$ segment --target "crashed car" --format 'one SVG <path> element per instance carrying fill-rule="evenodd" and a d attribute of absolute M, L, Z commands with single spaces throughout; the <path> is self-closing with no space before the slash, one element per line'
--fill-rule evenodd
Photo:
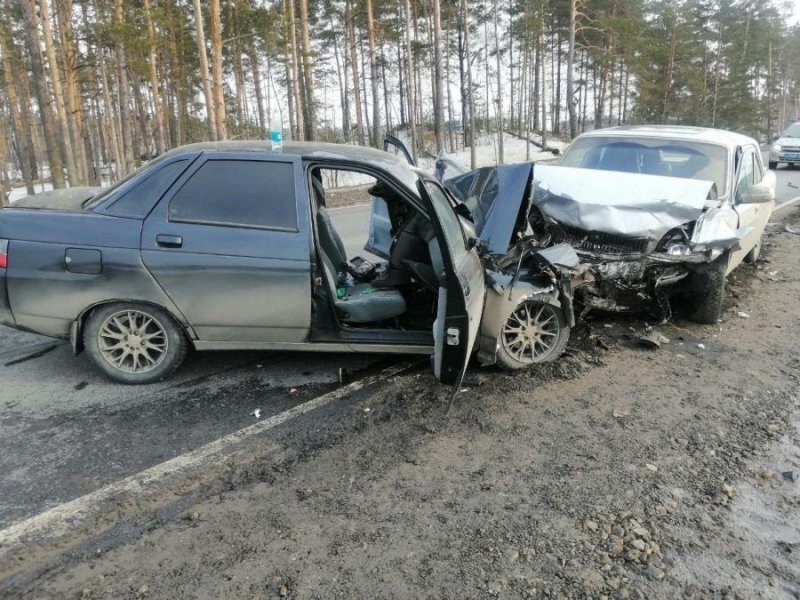
<path fill-rule="evenodd" d="M 531 226 L 543 245 L 567 243 L 575 248 L 582 262 L 590 267 L 592 279 L 575 291 L 575 300 L 587 307 L 619 312 L 649 310 L 665 320 L 671 316 L 670 297 L 680 297 L 686 303 L 690 317 L 701 323 L 715 323 L 722 313 L 726 276 L 744 260 L 754 262 L 759 256 L 764 230 L 774 206 L 776 174 L 765 169 L 757 142 L 749 137 L 719 130 L 689 127 L 655 126 L 631 126 L 597 130 L 580 136 L 571 144 L 558 165 L 537 165 Z"/>
<path fill-rule="evenodd" d="M 540 248 L 525 237 L 533 183 L 532 164 L 476 171 L 480 183 L 461 202 L 448 189 L 387 151 L 335 144 L 285 143 L 281 152 L 273 152 L 268 141 L 194 144 L 173 150 L 109 189 L 75 188 L 30 196 L 0 211 L 0 323 L 26 331 L 70 340 L 75 352 L 83 350 L 100 370 L 114 380 L 135 385 L 162 379 L 179 367 L 190 347 L 199 350 L 288 350 L 432 354 L 435 374 L 443 383 L 459 385 L 470 357 L 476 349 L 483 362 L 517 368 L 559 357 L 573 324 L 571 282 L 580 269 L 576 253 L 567 245 Z M 326 200 L 339 191 L 336 181 L 356 181 L 359 176 L 374 204 L 370 230 L 364 232 L 368 251 L 382 261 L 350 256 L 331 219 Z"/>

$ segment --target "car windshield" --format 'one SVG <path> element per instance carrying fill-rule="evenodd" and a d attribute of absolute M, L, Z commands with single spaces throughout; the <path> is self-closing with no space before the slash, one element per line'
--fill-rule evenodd
<path fill-rule="evenodd" d="M 577 138 L 559 162 L 563 166 L 694 179 L 715 182 L 718 197 L 723 197 L 727 192 L 727 152 L 724 147 L 711 144 L 662 139 L 607 137 L 593 137 Z"/>
<path fill-rule="evenodd" d="M 787 128 L 783 133 L 782 137 L 791 138 L 800 138 L 800 123 L 795 123 Z"/>

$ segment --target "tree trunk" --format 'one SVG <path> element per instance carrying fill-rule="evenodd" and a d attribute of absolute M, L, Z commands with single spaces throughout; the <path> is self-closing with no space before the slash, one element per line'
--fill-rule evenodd
<path fill-rule="evenodd" d="M 340 96 L 340 101 L 342 109 L 342 129 L 345 143 L 351 141 L 351 131 L 349 98 L 349 94 L 347 74 L 347 61 L 340 56 L 339 45 L 339 39 L 332 14 L 329 14 L 329 20 L 333 37 L 333 46 Z M 347 40 L 347 35 L 344 39 Z"/>
<path fill-rule="evenodd" d="M 255 39 L 254 35 L 248 44 L 249 56 L 255 91 L 256 104 L 258 123 L 259 135 L 260 139 L 266 136 L 268 126 L 265 115 L 263 94 L 261 73 Z"/>
<path fill-rule="evenodd" d="M 183 85 L 183 62 L 179 57 L 177 39 L 178 33 L 176 30 L 174 14 L 175 7 L 168 3 L 166 9 L 168 37 L 169 67 L 167 71 L 170 77 L 175 99 L 174 127 L 172 129 L 174 133 L 174 141 L 175 145 L 179 146 L 183 144 L 183 123 L 185 112 L 185 97 Z"/>
<path fill-rule="evenodd" d="M 40 13 L 39 17 L 41 22 L 49 73 L 52 86 L 57 118 L 57 134 L 60 141 L 59 147 L 63 152 L 63 157 L 66 168 L 70 186 L 77 186 L 83 183 L 75 163 L 73 148 L 80 143 L 75 137 L 75 133 L 69 126 L 64 98 L 65 98 L 52 32 L 48 4 L 46 0 L 39 1 Z"/>
<path fill-rule="evenodd" d="M 134 169 L 134 160 L 133 156 L 134 142 L 131 127 L 130 100 L 130 90 L 127 69 L 127 58 L 120 31 L 114 41 L 117 66 L 118 98 L 120 110 L 121 146 L 123 163 L 120 167 L 122 176 L 126 175 Z M 125 27 L 123 0 L 115 0 L 115 24 L 120 29 Z"/>
<path fill-rule="evenodd" d="M 200 0 L 193 0 L 196 40 L 197 45 L 200 70 L 200 76 L 202 81 L 204 97 L 206 107 L 209 135 L 212 140 L 217 141 L 219 137 L 216 125 L 214 97 L 212 91 L 207 54 L 206 40 L 204 30 L 204 20 Z"/>
<path fill-rule="evenodd" d="M 376 147 L 380 146 L 380 120 L 379 89 L 376 49 L 376 43 L 375 26 L 373 14 L 373 4 L 372 0 L 366 0 L 367 18 L 367 25 L 369 56 L 372 97 L 372 105 L 371 144 Z"/>
<path fill-rule="evenodd" d="M 452 94 L 450 82 L 450 52 L 446 52 L 445 66 L 445 75 L 444 80 L 446 88 L 448 121 L 446 124 L 450 152 L 456 152 L 454 136 L 454 119 Z M 449 19 L 445 31 L 445 41 L 449 43 L 450 38 Z"/>
<path fill-rule="evenodd" d="M 496 58 L 497 80 L 497 117 L 498 139 L 498 164 L 504 164 L 503 128 L 503 79 L 501 69 L 501 53 L 498 22 L 499 4 L 496 2 L 494 12 L 494 30 Z"/>
<path fill-rule="evenodd" d="M 442 45 L 441 16 L 441 9 L 440 0 L 433 0 L 433 31 L 434 53 L 434 132 L 437 154 L 442 151 L 443 147 L 442 125 L 444 120 L 443 93 Z"/>
<path fill-rule="evenodd" d="M 19 98 L 17 88 L 19 81 L 15 74 L 14 62 L 11 57 L 6 28 L 4 24 L 0 24 L 0 52 L 2 56 L 4 78 L 7 92 L 12 131 L 16 144 L 17 155 L 21 172 L 26 185 L 28 195 L 35 193 L 33 185 L 33 176 L 31 166 L 31 155 L 32 149 L 26 138 L 27 127 L 23 120 L 23 115 L 20 109 Z"/>
<path fill-rule="evenodd" d="M 147 33 L 148 59 L 149 72 L 153 112 L 156 123 L 157 135 L 156 139 L 158 153 L 161 154 L 166 151 L 167 145 L 165 133 L 164 116 L 162 109 L 158 78 L 158 71 L 156 45 L 154 29 L 151 11 L 151 0 L 143 0 L 144 11 L 145 15 Z"/>
<path fill-rule="evenodd" d="M 547 66 L 545 31 L 545 6 L 543 1 L 541 5 L 540 20 L 541 33 L 540 42 L 541 81 L 541 105 L 542 109 L 541 124 L 542 147 L 547 147 L 547 131 L 548 119 L 547 106 L 548 102 L 547 81 L 547 75 L 546 64 Z"/>
<path fill-rule="evenodd" d="M 221 22 L 220 7 L 220 0 L 210 0 L 210 29 L 212 52 L 212 81 L 215 129 L 219 140 L 227 140 L 227 133 L 226 112 L 223 85 Z"/>
<path fill-rule="evenodd" d="M 75 162 L 81 180 L 94 186 L 98 183 L 98 174 L 92 162 L 93 146 L 85 111 L 80 82 L 78 78 L 82 66 L 79 62 L 80 54 L 73 34 L 73 0 L 58 0 L 55 4 L 58 18 L 61 42 L 62 59 L 65 75 L 65 81 L 67 105 L 67 120 L 75 142 L 73 149 Z"/>
<path fill-rule="evenodd" d="M 347 0 L 345 12 L 346 28 L 349 40 L 350 59 L 353 73 L 354 93 L 354 100 L 356 111 L 357 135 L 360 145 L 365 145 L 365 138 L 364 121 L 362 111 L 361 87 L 360 82 L 358 60 L 356 49 L 356 40 L 353 10 L 349 0 Z"/>
<path fill-rule="evenodd" d="M 305 139 L 312 141 L 316 139 L 316 122 L 313 80 L 311 46 L 310 42 L 309 27 L 308 4 L 307 0 L 300 0 L 301 33 L 302 55 L 305 98 L 304 104 L 305 108 L 304 119 L 304 125 Z"/>
<path fill-rule="evenodd" d="M 416 113 L 417 109 L 415 72 L 413 66 L 414 61 L 413 56 L 412 37 L 412 16 L 410 0 L 405 0 L 405 9 L 406 29 L 405 33 L 406 49 L 407 94 L 409 103 L 408 116 L 411 144 L 412 157 L 416 163 L 417 155 L 417 134 Z"/>
<path fill-rule="evenodd" d="M 569 34 L 568 41 L 567 74 L 566 88 L 568 116 L 569 120 L 569 128 L 570 138 L 575 138 L 577 135 L 576 104 L 575 100 L 574 79 L 575 45 L 577 0 L 570 0 Z"/>
<path fill-rule="evenodd" d="M 468 6 L 467 0 L 461 0 L 461 9 L 463 21 L 464 33 L 464 50 L 466 58 L 467 80 L 467 96 L 469 131 L 470 159 L 470 165 L 471 169 L 476 169 L 475 128 L 474 105 L 474 99 L 472 73 L 472 66 L 470 48 L 470 24 Z"/>
<path fill-rule="evenodd" d="M 49 97 L 43 67 L 36 15 L 34 5 L 36 0 L 22 0 L 23 12 L 26 23 L 26 41 L 31 63 L 32 85 L 41 117 L 46 153 L 48 160 L 53 185 L 56 189 L 65 187 L 65 182 L 61 157 L 57 140 L 58 133 L 55 121 L 49 105 Z"/>

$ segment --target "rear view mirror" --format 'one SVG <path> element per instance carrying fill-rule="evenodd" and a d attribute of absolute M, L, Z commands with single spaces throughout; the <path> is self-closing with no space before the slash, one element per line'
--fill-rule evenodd
<path fill-rule="evenodd" d="M 740 202 L 746 204 L 767 203 L 774 200 L 777 180 L 775 173 L 772 171 L 767 171 L 764 176 L 761 182 L 750 187 Z"/>

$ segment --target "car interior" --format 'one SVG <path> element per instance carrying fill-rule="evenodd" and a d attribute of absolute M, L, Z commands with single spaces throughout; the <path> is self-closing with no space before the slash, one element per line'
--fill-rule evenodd
<path fill-rule="evenodd" d="M 427 217 L 390 184 L 371 175 L 367 179 L 362 172 L 318 166 L 308 169 L 319 261 L 324 281 L 324 292 L 333 308 L 339 326 L 345 328 L 415 331 L 430 330 L 436 315 L 436 302 L 440 284 L 438 273 L 443 277 L 443 264 L 433 229 Z M 369 260 L 358 254 L 349 257 L 347 246 L 331 219 L 331 208 L 345 198 L 350 202 L 360 193 L 362 200 L 385 203 L 389 216 L 391 241 L 386 260 Z M 357 233 L 360 247 L 364 245 L 369 235 L 368 226 L 364 225 Z"/>

